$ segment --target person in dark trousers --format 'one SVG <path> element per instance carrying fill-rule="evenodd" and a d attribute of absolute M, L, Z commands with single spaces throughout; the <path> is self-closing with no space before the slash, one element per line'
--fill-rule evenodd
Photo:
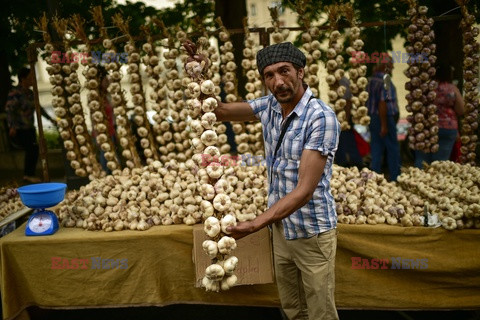
<path fill-rule="evenodd" d="M 399 112 L 396 89 L 390 79 L 393 68 L 393 61 L 391 57 L 385 59 L 381 59 L 376 66 L 367 86 L 367 90 L 369 95 L 366 104 L 371 121 L 369 126 L 371 138 L 370 144 L 371 148 L 371 162 L 370 169 L 378 173 L 382 173 L 382 165 L 385 151 L 388 168 L 390 181 L 396 181 L 400 171 L 401 164 L 400 153 L 400 147 L 398 142 L 396 125 L 399 117 Z"/>
<path fill-rule="evenodd" d="M 10 90 L 5 108 L 7 116 L 7 123 L 12 146 L 18 148 L 25 150 L 24 167 L 24 174 L 23 178 L 26 183 L 37 183 L 41 181 L 35 174 L 39 153 L 39 149 L 36 134 L 36 129 L 34 125 L 34 119 L 35 109 L 33 92 L 30 88 L 33 83 L 33 74 L 29 68 L 21 68 L 18 73 L 18 85 Z M 42 114 L 55 124 L 55 121 L 42 109 Z"/>
<path fill-rule="evenodd" d="M 340 79 L 339 83 L 347 89 L 343 97 L 347 102 L 345 109 L 346 113 L 346 118 L 350 126 L 350 129 L 342 130 L 339 138 L 339 142 L 337 151 L 335 155 L 335 163 L 341 166 L 346 167 L 350 167 L 355 166 L 360 169 L 364 167 L 362 156 L 361 156 L 356 143 L 354 129 L 354 124 L 352 120 L 351 112 L 352 102 L 351 103 L 352 94 L 350 88 L 350 81 L 344 77 Z"/>
<path fill-rule="evenodd" d="M 241 222 L 227 230 L 233 238 L 239 239 L 268 226 L 272 227 L 276 281 L 283 311 L 289 319 L 338 319 L 334 298 L 335 284 L 334 271 L 337 239 L 335 203 L 330 189 L 333 161 L 338 144 L 340 132 L 340 125 L 333 110 L 322 101 L 314 97 L 309 87 L 303 82 L 306 59 L 304 54 L 290 42 L 267 46 L 258 52 L 257 59 L 258 71 L 271 94 L 254 100 L 234 103 L 220 103 L 215 111 L 218 121 L 249 121 L 260 120 L 263 128 L 269 184 L 268 205 L 269 209 L 251 221 Z"/>

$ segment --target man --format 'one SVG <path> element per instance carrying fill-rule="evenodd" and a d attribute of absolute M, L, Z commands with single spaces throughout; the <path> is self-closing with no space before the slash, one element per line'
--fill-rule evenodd
<path fill-rule="evenodd" d="M 399 116 L 399 112 L 397 100 L 396 89 L 390 79 L 393 68 L 393 62 L 391 57 L 386 57 L 378 62 L 370 79 L 367 89 L 369 97 L 366 103 L 371 120 L 369 125 L 371 137 L 371 170 L 381 174 L 382 170 L 383 156 L 386 150 L 390 181 L 396 181 L 400 171 L 400 149 L 397 137 L 397 133 L 396 124 Z"/>
<path fill-rule="evenodd" d="M 21 68 L 18 73 L 18 79 L 19 83 L 17 87 L 12 88 L 9 92 L 5 108 L 7 115 L 7 122 L 9 129 L 9 135 L 11 138 L 12 145 L 25 149 L 24 168 L 24 181 L 30 183 L 37 183 L 41 180 L 35 176 L 36 165 L 38 160 L 39 152 L 36 136 L 36 130 L 34 124 L 34 117 L 35 109 L 33 93 L 31 89 L 33 78 L 32 80 L 33 73 L 31 73 L 29 68 Z M 55 124 L 55 122 L 42 108 L 42 114 Z"/>
<path fill-rule="evenodd" d="M 334 155 L 337 148 L 340 131 L 340 126 L 332 109 L 323 102 L 313 97 L 310 89 L 303 82 L 306 59 L 303 53 L 291 43 L 282 43 L 266 47 L 257 53 L 257 66 L 264 83 L 271 93 L 267 96 L 246 102 L 234 103 L 220 103 L 215 111 L 218 121 L 250 121 L 260 119 L 263 128 L 268 169 L 269 187 L 269 209 L 252 221 L 241 222 L 229 230 L 234 238 L 238 239 L 257 231 L 268 225 L 272 225 L 276 279 L 283 310 L 289 319 L 338 319 L 334 298 L 334 273 L 337 237 L 336 223 L 337 219 L 334 200 L 330 191 L 330 182 Z M 282 130 L 286 130 L 282 140 L 281 134 Z"/>

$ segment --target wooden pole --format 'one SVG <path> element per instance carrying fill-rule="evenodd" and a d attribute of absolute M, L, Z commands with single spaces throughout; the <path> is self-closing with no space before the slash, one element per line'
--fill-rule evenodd
<path fill-rule="evenodd" d="M 43 130 L 42 119 L 39 99 L 38 86 L 36 78 L 35 65 L 37 61 L 36 47 L 35 43 L 28 46 L 28 60 L 30 65 L 30 69 L 33 74 L 33 85 L 34 101 L 37 119 L 37 123 L 39 132 L 39 153 L 41 162 L 43 181 L 48 182 L 50 181 L 48 169 L 47 152 L 46 143 Z"/>

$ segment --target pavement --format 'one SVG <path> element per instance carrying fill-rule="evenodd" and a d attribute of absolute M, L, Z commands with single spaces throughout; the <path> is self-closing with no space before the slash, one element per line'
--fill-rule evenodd
<path fill-rule="evenodd" d="M 162 307 L 139 307 L 108 309 L 57 310 L 45 310 L 37 308 L 29 308 L 30 314 L 32 320 L 38 319 L 61 320 L 67 319 L 72 320 L 116 319 L 117 320 L 159 320 L 250 320 L 284 320 L 281 312 L 279 308 L 256 307 L 225 306 L 181 304 Z M 439 311 L 389 311 L 367 310 L 339 310 L 339 319 L 344 320 L 375 319 L 396 320 L 480 320 L 480 311 L 465 310 Z"/>

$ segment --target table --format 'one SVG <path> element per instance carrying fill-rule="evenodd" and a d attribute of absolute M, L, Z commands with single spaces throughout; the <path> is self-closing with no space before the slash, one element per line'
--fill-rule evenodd
<path fill-rule="evenodd" d="M 95 232 L 78 229 L 61 228 L 55 235 L 43 237 L 24 237 L 25 224 L 0 240 L 1 284 L 3 315 L 6 319 L 16 318 L 26 307 L 34 305 L 45 308 L 119 307 L 134 306 L 163 306 L 171 304 L 209 304 L 278 307 L 279 301 L 275 284 L 239 286 L 222 293 L 209 293 L 195 287 L 195 271 L 192 259 L 192 226 L 182 225 L 158 226 L 145 231 Z M 402 227 L 383 225 L 345 225 L 340 223 L 336 263 L 336 300 L 338 309 L 374 309 L 397 310 L 454 309 L 480 308 L 480 257 L 478 253 L 480 230 L 459 230 L 451 232 L 440 228 Z M 379 269 L 357 269 L 367 263 L 360 259 L 368 260 L 368 266 L 375 265 L 374 259 L 389 259 L 378 265 Z M 416 261 L 420 262 L 416 269 L 403 269 L 406 265 Z M 392 263 L 392 256 L 401 259 Z"/>

